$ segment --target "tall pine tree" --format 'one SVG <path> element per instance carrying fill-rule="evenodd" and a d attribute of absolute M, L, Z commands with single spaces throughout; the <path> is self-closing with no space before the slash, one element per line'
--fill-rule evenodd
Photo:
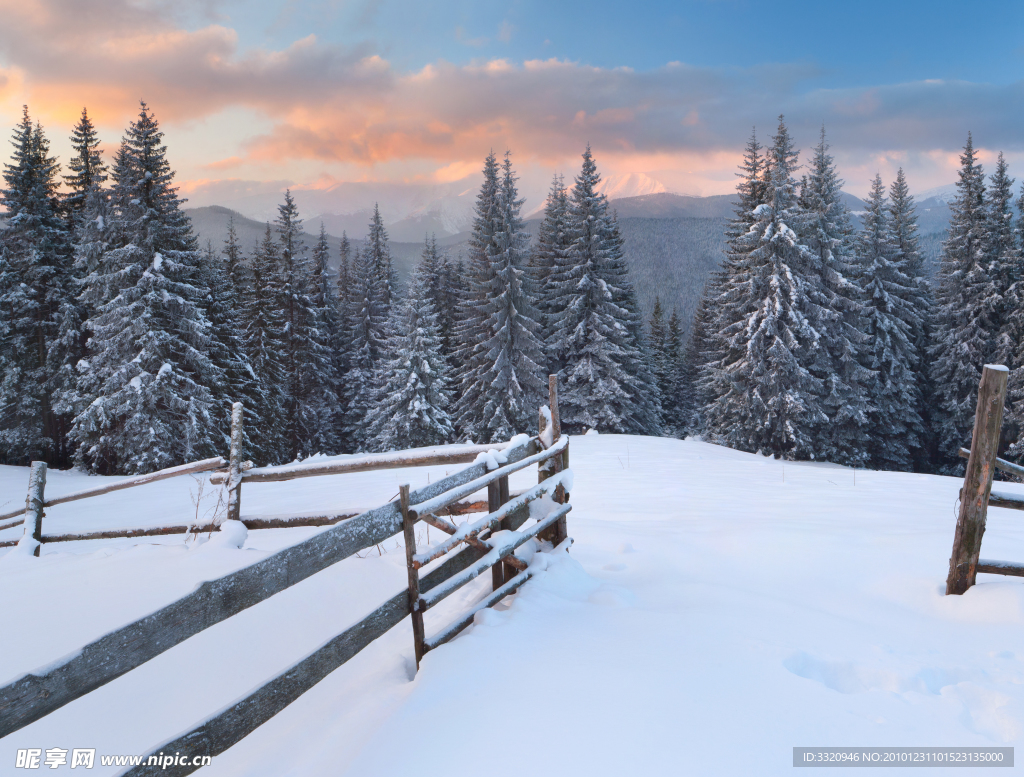
<path fill-rule="evenodd" d="M 998 316 L 998 300 L 995 284 L 989 274 L 986 233 L 989 227 L 982 166 L 977 161 L 970 132 L 961 160 L 956 199 L 950 204 L 951 214 L 947 240 L 943 243 L 935 311 L 935 339 L 929 350 L 935 409 L 933 419 L 938 449 L 940 471 L 949 474 L 959 471 L 958 448 L 969 443 L 976 407 L 976 394 L 982 368 L 992 352 L 992 336 Z"/>
<path fill-rule="evenodd" d="M 82 410 L 76 418 L 70 434 L 78 443 L 77 460 L 91 470 L 106 473 L 142 473 L 206 457 L 223 449 L 215 431 L 218 426 L 216 394 L 224 382 L 223 372 L 210 360 L 211 331 L 202 307 L 209 290 L 203 288 L 199 254 L 188 217 L 182 211 L 158 123 L 144 102 L 137 120 L 128 127 L 113 170 L 112 215 L 116 223 L 101 265 L 112 275 L 105 298 L 88 326 L 92 334 L 79 383 Z"/>
<path fill-rule="evenodd" d="M 917 298 L 917 279 L 907 273 L 905 260 L 893 238 L 888 219 L 884 188 L 880 175 L 873 182 L 856 248 L 867 311 L 865 332 L 869 339 L 868 364 L 875 377 L 869 384 L 869 425 L 876 432 L 870 436 L 867 448 L 870 466 L 876 469 L 911 470 L 915 451 L 920 448 L 924 429 L 918 410 L 921 400 L 916 371 L 919 358 L 913 339 L 914 332 L 920 325 L 920 314 L 915 305 Z"/>

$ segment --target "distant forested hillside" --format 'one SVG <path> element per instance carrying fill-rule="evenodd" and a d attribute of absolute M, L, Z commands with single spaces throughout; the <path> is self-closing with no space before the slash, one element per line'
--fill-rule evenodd
<path fill-rule="evenodd" d="M 676 308 L 687 331 L 705 284 L 711 273 L 721 265 L 725 245 L 723 235 L 726 222 L 725 218 L 620 218 L 620 225 L 625 241 L 626 253 L 645 317 L 653 310 L 655 298 L 659 296 L 667 315 Z"/>

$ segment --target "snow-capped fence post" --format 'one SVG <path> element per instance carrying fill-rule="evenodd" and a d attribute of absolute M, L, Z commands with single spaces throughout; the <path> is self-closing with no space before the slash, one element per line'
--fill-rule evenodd
<path fill-rule="evenodd" d="M 549 407 L 540 409 L 538 439 L 544 441 L 547 428 L 549 422 L 551 445 L 561 437 L 561 432 L 557 390 L 557 375 L 551 374 L 549 378 Z M 568 445 L 566 445 L 561 455 L 550 459 L 538 468 L 538 481 L 541 482 L 568 467 Z M 542 537 L 557 545 L 567 538 L 567 524 L 564 515 Z M 563 504 L 568 500 L 564 488 L 559 484 L 552 497 L 556 503 Z"/>
<path fill-rule="evenodd" d="M 966 470 L 947 581 L 946 594 L 962 594 L 975 583 L 982 538 L 985 530 L 987 508 L 995 470 L 1008 377 L 1008 368 L 1000 365 L 985 365 L 982 372 L 971 449 Z"/>
<path fill-rule="evenodd" d="M 415 526 L 416 518 L 410 514 L 410 488 L 408 484 L 400 486 L 399 496 L 407 561 L 408 581 L 409 585 L 408 598 L 414 638 L 414 647 L 416 666 L 418 670 L 424 652 L 424 640 L 425 636 L 422 610 L 420 610 L 419 574 L 418 569 L 414 564 L 414 558 L 416 554 Z"/>
<path fill-rule="evenodd" d="M 227 519 L 236 521 L 240 520 L 240 503 L 242 479 L 242 457 L 244 408 L 241 402 L 234 402 L 232 407 L 228 491 L 228 500 Z"/>
<path fill-rule="evenodd" d="M 42 538 L 42 522 L 45 504 L 44 495 L 47 467 L 46 463 L 42 461 L 33 461 L 31 465 L 26 504 L 25 534 L 31 536 L 36 542 L 33 555 L 39 557 Z"/>

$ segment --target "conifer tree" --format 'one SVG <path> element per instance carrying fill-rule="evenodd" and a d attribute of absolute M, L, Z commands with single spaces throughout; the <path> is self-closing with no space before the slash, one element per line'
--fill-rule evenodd
<path fill-rule="evenodd" d="M 740 188 L 740 210 L 753 206 L 748 217 L 738 213 L 737 221 L 753 218 L 749 230 L 730 240 L 730 249 L 716 321 L 721 333 L 711 377 L 714 398 L 708 410 L 708 428 L 717 440 L 741 450 L 769 453 L 788 458 L 811 458 L 818 449 L 818 437 L 828 421 L 821 398 L 824 393 L 823 381 L 813 373 L 819 359 L 819 342 L 824 333 L 821 308 L 813 298 L 821 292 L 815 257 L 797 235 L 807 218 L 798 201 L 794 176 L 798 156 L 782 117 L 767 156 L 767 174 L 762 202 L 756 202 L 758 164 L 753 143 L 749 144 L 743 169 L 745 176 Z"/>
<path fill-rule="evenodd" d="M 366 250 L 356 251 L 352 273 L 351 288 L 351 312 L 348 323 L 348 367 L 345 377 L 345 433 L 348 445 L 357 451 L 366 450 L 373 444 L 368 428 L 376 398 L 374 383 L 375 373 L 386 345 L 388 323 L 383 314 L 384 288 L 376 269 L 372 253 Z"/>
<path fill-rule="evenodd" d="M 918 315 L 908 320 L 910 331 L 909 337 L 915 357 L 911 366 L 919 393 L 918 413 L 924 426 L 920 446 L 913 451 L 915 471 L 928 471 L 932 470 L 931 455 L 934 448 L 931 430 L 931 383 L 926 357 L 932 313 L 932 287 L 925 275 L 924 258 L 919 245 L 917 219 L 914 198 L 910 194 L 904 171 L 900 168 L 890 188 L 888 214 L 889 239 L 896 252 L 896 259 L 905 275 L 914 282 L 908 293 L 909 306 Z"/>
<path fill-rule="evenodd" d="M 876 469 L 911 470 L 915 449 L 920 448 L 923 425 L 919 412 L 920 392 L 915 373 L 919 355 L 912 340 L 915 327 L 920 325 L 920 314 L 914 306 L 916 299 L 916 279 L 905 273 L 903 256 L 892 238 L 881 177 L 876 175 L 867 201 L 862 229 L 857 242 L 857 255 L 867 308 L 866 329 L 870 349 L 867 365 L 875 375 L 869 386 L 869 425 L 875 432 L 868 441 L 869 465 Z"/>
<path fill-rule="evenodd" d="M 649 335 L 647 341 L 651 370 L 658 387 L 662 400 L 663 422 L 670 430 L 675 428 L 669 421 L 675 409 L 673 404 L 674 394 L 674 367 L 668 354 L 668 333 L 660 298 L 657 294 L 649 325 Z"/>
<path fill-rule="evenodd" d="M 455 410 L 457 429 L 462 436 L 474 437 L 484 400 L 483 391 L 485 386 L 480 377 L 489 357 L 486 345 L 488 339 L 487 318 L 484 307 L 494 280 L 494 272 L 491 261 L 497 213 L 498 183 L 498 165 L 495 154 L 492 150 L 485 159 L 482 185 L 475 204 L 473 224 L 469 240 L 469 260 L 466 269 L 466 290 L 459 307 L 457 358 L 462 370 L 461 384 Z"/>
<path fill-rule="evenodd" d="M 542 379 L 543 348 L 538 338 L 539 328 L 532 284 L 528 266 L 529 239 L 521 215 L 523 200 L 519 198 L 510 154 L 506 153 L 496 184 L 490 227 L 490 239 L 483 254 L 489 263 L 490 281 L 477 287 L 483 295 L 478 310 L 480 327 L 481 347 L 475 370 L 467 375 L 463 383 L 463 399 L 469 396 L 477 399 L 472 406 L 461 405 L 460 425 L 472 438 L 484 443 L 504 440 L 532 427 L 545 385 Z"/>
<path fill-rule="evenodd" d="M 575 433 L 591 427 L 604 432 L 660 434 L 660 401 L 657 384 L 651 374 L 643 342 L 642 323 L 624 259 L 622 241 L 615 216 L 608 211 L 607 198 L 599 192 L 600 177 L 588 145 L 583 155 L 583 164 L 570 195 L 567 216 L 570 243 L 565 256 L 552 277 L 558 288 L 557 307 L 562 310 L 554 343 L 554 357 L 564 366 L 560 374 L 562 427 Z"/>
<path fill-rule="evenodd" d="M 74 128 L 70 139 L 74 153 L 68 164 L 70 175 L 64 175 L 65 186 L 70 190 L 63 200 L 63 208 L 67 218 L 69 232 L 74 234 L 77 229 L 85 210 L 88 193 L 92 187 L 101 187 L 107 179 L 107 169 L 102 159 L 98 134 L 84 107 L 79 121 Z"/>
<path fill-rule="evenodd" d="M 738 175 L 741 179 L 737 186 L 737 204 L 725 230 L 726 250 L 721 270 L 706 282 L 692 325 L 686 356 L 692 382 L 691 397 L 694 416 L 700 416 L 699 427 L 714 439 L 725 440 L 737 436 L 732 427 L 739 420 L 736 413 L 741 397 L 736 394 L 726 357 L 729 351 L 731 338 L 752 313 L 756 302 L 752 296 L 756 269 L 749 256 L 758 246 L 757 220 L 758 208 L 767 204 L 767 156 L 753 131 L 747 143 Z"/>
<path fill-rule="evenodd" d="M 340 360 L 336 345 L 339 341 L 341 324 L 338 306 L 334 291 L 335 284 L 329 264 L 329 246 L 325 229 L 322 222 L 312 257 L 312 273 L 310 293 L 312 327 L 307 327 L 309 342 L 308 349 L 309 357 L 305 364 L 304 392 L 307 398 L 303 414 L 303 439 L 307 452 L 336 453 L 340 451 L 343 422 L 342 406 L 339 400 L 340 384 Z"/>
<path fill-rule="evenodd" d="M 66 465 L 68 450 L 65 445 L 66 419 L 54 412 L 53 395 L 67 390 L 63 383 L 79 356 L 77 330 L 80 326 L 72 294 L 72 261 L 70 237 L 60 214 L 57 194 L 59 166 L 49 153 L 49 144 L 39 123 L 33 126 L 26 106 L 12 140 L 15 149 L 12 162 L 5 165 L 3 177 L 6 184 L 0 201 L 7 210 L 7 222 L 1 236 L 6 263 L 5 282 L 0 288 L 0 307 L 4 312 L 6 334 L 0 345 L 0 364 L 5 369 L 0 381 L 0 461 L 23 464 L 35 458 Z"/>
<path fill-rule="evenodd" d="M 995 310 L 993 324 L 991 352 L 988 361 L 1006 366 L 1012 370 L 1017 366 L 1014 360 L 1015 354 L 1022 332 L 1016 328 L 1017 317 L 1015 313 L 1024 301 L 1020 296 L 1018 282 L 1022 276 L 1022 255 L 1015 228 L 1013 216 L 1013 179 L 1008 176 L 1008 165 L 1000 151 L 995 171 L 989 180 L 986 243 L 988 274 L 993 284 Z"/>
<path fill-rule="evenodd" d="M 813 457 L 854 466 L 864 466 L 868 459 L 868 386 L 875 378 L 863 365 L 869 360 L 864 352 L 869 340 L 864 334 L 865 312 L 862 302 L 864 291 L 858 286 L 853 255 L 853 231 L 848 210 L 841 198 L 842 181 L 838 176 L 822 127 L 819 143 L 815 150 L 801 193 L 801 206 L 805 213 L 803 228 L 793 225 L 805 241 L 814 261 L 809 267 L 808 302 L 818 307 L 821 336 L 819 353 L 808 365 L 823 383 L 822 408 L 830 420 L 816 437 Z"/>
<path fill-rule="evenodd" d="M 368 235 L 365 241 L 364 252 L 368 252 L 371 259 L 376 276 L 376 280 L 381 292 L 380 303 L 382 307 L 381 313 L 386 318 L 398 292 L 399 282 L 397 272 L 394 267 L 390 251 L 388 234 L 380 214 L 378 204 L 375 202 L 373 215 L 370 222 Z"/>
<path fill-rule="evenodd" d="M 988 270 L 986 236 L 988 225 L 983 168 L 976 160 L 972 138 L 969 132 L 961 162 L 956 198 L 950 205 L 950 222 L 947 240 L 943 243 L 935 308 L 935 339 L 929 349 L 935 406 L 933 418 L 941 473 L 952 474 L 960 470 L 957 448 L 969 444 L 976 407 L 976 394 L 982 368 L 992 351 L 992 338 L 998 314 L 998 299 Z"/>
<path fill-rule="evenodd" d="M 684 437 L 692 426 L 692 386 L 691 371 L 688 366 L 685 345 L 678 311 L 674 309 L 668 323 L 665 348 L 669 374 L 667 393 L 663 392 L 665 423 L 669 430 L 677 437 Z"/>
<path fill-rule="evenodd" d="M 432 296 L 437 281 L 438 271 L 435 242 L 433 253 L 426 251 L 409 289 L 407 299 L 395 308 L 385 355 L 378 366 L 375 383 L 380 387 L 374 412 L 369 422 L 370 447 L 383 451 L 437 445 L 450 442 L 455 435 L 450 414 L 451 398 L 449 367 L 442 352 L 442 343 Z"/>
<path fill-rule="evenodd" d="M 546 366 L 549 373 L 556 373 L 563 366 L 552 358 L 557 348 L 555 336 L 559 311 L 557 306 L 558 288 L 553 277 L 558 266 L 564 262 L 569 245 L 569 231 L 567 227 L 568 195 L 563 178 L 557 174 L 552 181 L 531 259 L 537 290 L 537 304 L 542 341 L 548 358 Z"/>
<path fill-rule="evenodd" d="M 212 334 L 201 304 L 210 291 L 202 286 L 199 254 L 188 217 L 182 211 L 158 123 L 144 102 L 137 120 L 128 127 L 113 169 L 112 212 L 116 224 L 100 265 L 114 276 L 106 285 L 106 297 L 87 327 L 92 334 L 79 382 L 82 410 L 75 419 L 70 435 L 78 443 L 77 460 L 90 470 L 107 473 L 141 473 L 207 457 L 222 450 L 217 434 L 216 393 L 225 380 L 222 372 L 208 357 Z"/>
<path fill-rule="evenodd" d="M 281 296 L 279 288 L 279 250 L 268 222 L 263 240 L 255 247 L 251 259 L 251 285 L 243 300 L 243 346 L 246 357 L 256 379 L 246 407 L 257 423 L 248 425 L 254 461 L 264 466 L 286 462 L 283 420 L 285 375 L 282 361 L 284 330 L 283 313 L 277 303 Z"/>

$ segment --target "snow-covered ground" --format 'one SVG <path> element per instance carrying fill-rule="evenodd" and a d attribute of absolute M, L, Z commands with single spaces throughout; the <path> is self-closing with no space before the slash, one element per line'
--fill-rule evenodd
<path fill-rule="evenodd" d="M 499 608 L 484 612 L 462 637 L 428 655 L 413 680 L 411 630 L 405 621 L 201 772 L 205 775 L 595 775 L 790 775 L 793 746 L 1007 746 L 1024 739 L 1024 580 L 986 575 L 963 597 L 944 597 L 959 479 L 780 462 L 697 442 L 623 436 L 573 437 L 570 454 L 575 477 L 569 528 L 576 544 Z M 404 554 L 394 539 L 381 550 L 347 560 L 205 632 L 0 742 L 0 774 L 12 773 L 17 748 L 95 747 L 99 754 L 141 754 L 223 707 L 319 646 L 404 586 Z M 0 556 L 0 683 L 4 684 L 190 591 L 198 581 L 222 575 L 320 530 L 302 528 L 251 532 L 242 550 L 209 543 L 187 549 L 180 537 L 46 545 L 40 559 Z M 395 496 L 400 481 L 416 486 L 446 474 L 436 467 L 245 486 L 242 512 L 250 514 L 379 505 Z M 47 510 L 46 532 L 179 522 L 194 514 L 195 480 L 181 478 Z M 1010 510 L 991 509 L 982 556 L 1024 562 L 1024 518 Z M 0 512 L 24 498 L 27 469 L 0 467 Z M 98 482 L 78 474 L 51 472 L 46 492 L 56 496 Z M 491 582 L 487 574 L 452 598 L 447 614 L 480 598 Z M 536 482 L 533 469 L 512 477 L 513 490 Z M 442 611 L 428 620 L 428 634 L 441 624 Z"/>

